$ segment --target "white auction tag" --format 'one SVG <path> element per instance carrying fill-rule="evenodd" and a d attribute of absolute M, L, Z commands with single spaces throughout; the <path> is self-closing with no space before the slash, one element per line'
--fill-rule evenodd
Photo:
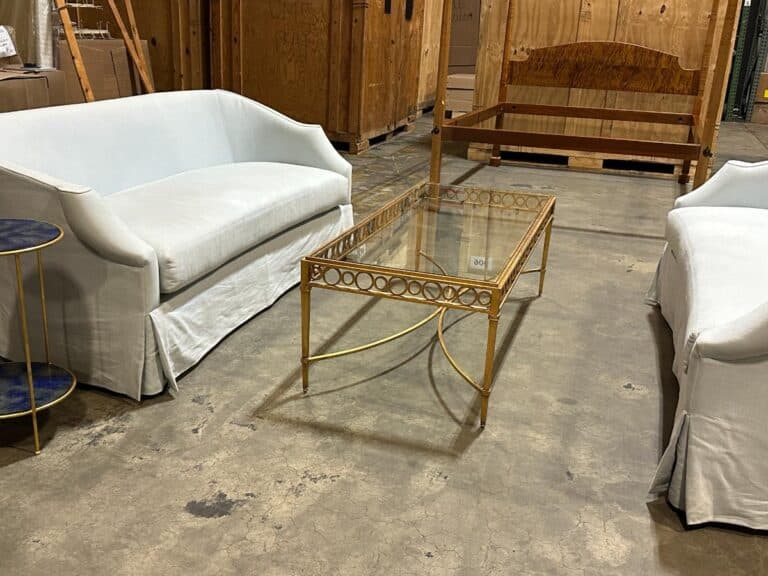
<path fill-rule="evenodd" d="M 5 26 L 0 26 L 0 58 L 4 58 L 13 56 L 17 54 L 15 47 L 10 34 Z"/>

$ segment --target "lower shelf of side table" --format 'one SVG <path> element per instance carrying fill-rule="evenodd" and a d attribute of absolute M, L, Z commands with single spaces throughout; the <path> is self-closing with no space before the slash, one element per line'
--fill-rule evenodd
<path fill-rule="evenodd" d="M 31 410 L 27 378 L 26 364 L 21 362 L 0 363 L 0 419 L 12 418 L 31 414 Z M 68 396 L 74 389 L 76 385 L 76 378 L 69 370 L 50 364 L 34 362 L 32 368 L 37 412 L 46 409 L 56 404 Z"/>

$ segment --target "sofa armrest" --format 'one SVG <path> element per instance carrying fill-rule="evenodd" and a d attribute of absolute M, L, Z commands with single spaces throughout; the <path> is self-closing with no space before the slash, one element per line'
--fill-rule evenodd
<path fill-rule="evenodd" d="M 704 330 L 698 336 L 695 346 L 696 352 L 699 356 L 721 361 L 739 361 L 753 359 L 760 357 L 768 357 L 768 301 L 740 318 L 721 326 Z"/>
<path fill-rule="evenodd" d="M 264 105 L 239 95 L 221 90 L 216 90 L 220 107 L 235 162 L 259 161 L 264 162 L 276 162 L 301 165 L 328 170 L 339 174 L 347 179 L 351 190 L 352 166 L 333 148 L 321 126 L 300 123 Z"/>
<path fill-rule="evenodd" d="M 768 161 L 753 163 L 730 160 L 706 182 L 694 191 L 677 199 L 674 208 L 707 206 L 768 208 L 768 189 L 765 184 L 768 179 Z"/>
<path fill-rule="evenodd" d="M 61 205 L 69 225 L 73 232 L 84 245 L 106 260 L 122 265 L 139 268 L 149 265 L 157 266 L 157 259 L 153 248 L 133 233 L 112 211 L 97 192 L 91 191 L 75 194 L 64 192 L 60 194 Z"/>
<path fill-rule="evenodd" d="M 156 256 L 152 248 L 128 229 L 106 204 L 99 194 L 87 187 L 71 184 L 25 168 L 6 163 L 0 165 L 0 197 L 7 206 L 14 206 L 20 216 L 43 218 L 48 206 L 39 199 L 41 194 L 60 204 L 66 221 L 66 225 L 84 245 L 104 259 L 114 263 L 134 267 L 143 267 L 149 264 L 156 265 Z"/>

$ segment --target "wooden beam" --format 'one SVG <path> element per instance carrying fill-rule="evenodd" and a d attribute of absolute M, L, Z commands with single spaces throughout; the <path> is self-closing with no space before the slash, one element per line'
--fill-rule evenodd
<path fill-rule="evenodd" d="M 497 105 L 479 110 L 454 118 L 445 121 L 443 125 L 446 126 L 475 126 L 479 123 L 494 117 L 503 110 L 503 104 L 497 104 Z"/>
<path fill-rule="evenodd" d="M 450 141 L 478 142 L 496 145 L 514 145 L 531 147 L 606 153 L 647 156 L 684 160 L 697 158 L 701 147 L 696 144 L 648 141 L 586 136 L 576 136 L 542 133 L 520 132 L 519 131 L 449 126 L 443 126 L 443 139 Z"/>
<path fill-rule="evenodd" d="M 701 124 L 701 148 L 695 174 L 693 188 L 695 189 L 702 185 L 707 179 L 710 167 L 717 125 L 727 80 L 727 71 L 730 65 L 735 37 L 734 32 L 740 11 L 741 0 L 727 0 L 725 17 L 715 62 L 714 74 L 706 109 Z M 716 19 L 717 14 L 711 16 Z"/>
<path fill-rule="evenodd" d="M 511 58 L 512 31 L 512 27 L 515 16 L 513 12 L 513 0 L 508 0 L 508 9 L 506 21 L 504 42 L 502 56 L 502 63 L 497 103 L 506 103 L 509 80 L 509 68 L 507 64 Z M 495 145 L 492 150 L 490 165 L 495 166 L 500 166 L 500 145 Z M 504 113 L 499 113 L 496 117 L 495 129 L 503 129 Z"/>
<path fill-rule="evenodd" d="M 123 38 L 123 40 L 129 55 L 135 66 L 139 74 L 140 79 L 146 93 L 154 93 L 154 87 L 147 71 L 144 66 L 143 61 L 139 56 L 136 50 L 136 46 L 126 27 L 121 15 L 117 8 L 114 0 L 107 0 L 109 6 Z"/>
<path fill-rule="evenodd" d="M 146 61 L 142 47 L 140 34 L 138 28 L 133 7 L 132 0 L 124 0 L 130 28 L 136 52 L 144 69 L 147 73 L 148 79 L 152 89 L 150 92 L 154 92 L 155 88 L 151 75 L 149 72 L 150 68 Z"/>
<path fill-rule="evenodd" d="M 692 114 L 643 111 L 624 109 L 613 109 L 570 106 L 557 106 L 529 104 L 503 103 L 504 113 L 549 116 L 626 121 L 665 124 L 673 124 L 689 126 L 694 124 L 694 118 Z"/>
<path fill-rule="evenodd" d="M 201 0 L 187 0 L 188 4 L 188 26 L 187 47 L 185 53 L 189 60 L 189 73 L 186 85 L 186 89 L 201 89 L 205 86 L 204 77 L 204 70 L 203 47 L 202 39 L 204 35 L 203 29 L 202 14 L 203 9 Z"/>
<path fill-rule="evenodd" d="M 222 6 L 222 0 L 211 0 L 210 5 L 210 51 L 211 53 L 210 66 L 211 88 L 224 88 L 223 44 L 224 46 L 223 29 Z"/>
<path fill-rule="evenodd" d="M 86 102 L 93 102 L 95 99 L 78 44 L 74 32 L 71 19 L 66 4 L 65 0 L 54 0 L 64 31 L 66 40 L 72 59 L 75 70 Z"/>
<path fill-rule="evenodd" d="M 441 175 L 442 159 L 442 133 L 444 120 L 450 45 L 453 11 L 453 0 L 444 0 L 443 4 L 438 71 L 438 77 L 436 93 L 436 100 L 434 110 L 434 125 L 432 139 L 430 170 L 430 183 L 439 184 Z"/>

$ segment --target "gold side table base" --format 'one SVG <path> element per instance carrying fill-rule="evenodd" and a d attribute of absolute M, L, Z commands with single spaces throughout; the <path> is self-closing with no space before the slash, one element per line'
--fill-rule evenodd
<path fill-rule="evenodd" d="M 62 229 L 57 225 L 35 220 L 0 218 L 0 256 L 14 256 L 19 319 L 25 362 L 8 362 L 2 364 L 0 378 L 3 388 L 3 400 L 0 404 L 0 420 L 31 415 L 35 455 L 40 454 L 41 450 L 37 413 L 58 403 L 71 394 L 77 383 L 75 375 L 70 371 L 52 364 L 50 358 L 50 346 L 42 250 L 60 241 L 63 235 Z M 30 344 L 29 326 L 24 286 L 21 255 L 35 252 L 38 281 L 45 362 L 33 362 Z M 28 397 L 28 407 L 24 404 L 19 405 L 7 400 L 10 396 L 4 386 L 15 386 L 20 375 L 14 371 L 22 365 L 24 370 Z M 41 393 L 39 400 L 35 391 L 36 381 Z"/>

